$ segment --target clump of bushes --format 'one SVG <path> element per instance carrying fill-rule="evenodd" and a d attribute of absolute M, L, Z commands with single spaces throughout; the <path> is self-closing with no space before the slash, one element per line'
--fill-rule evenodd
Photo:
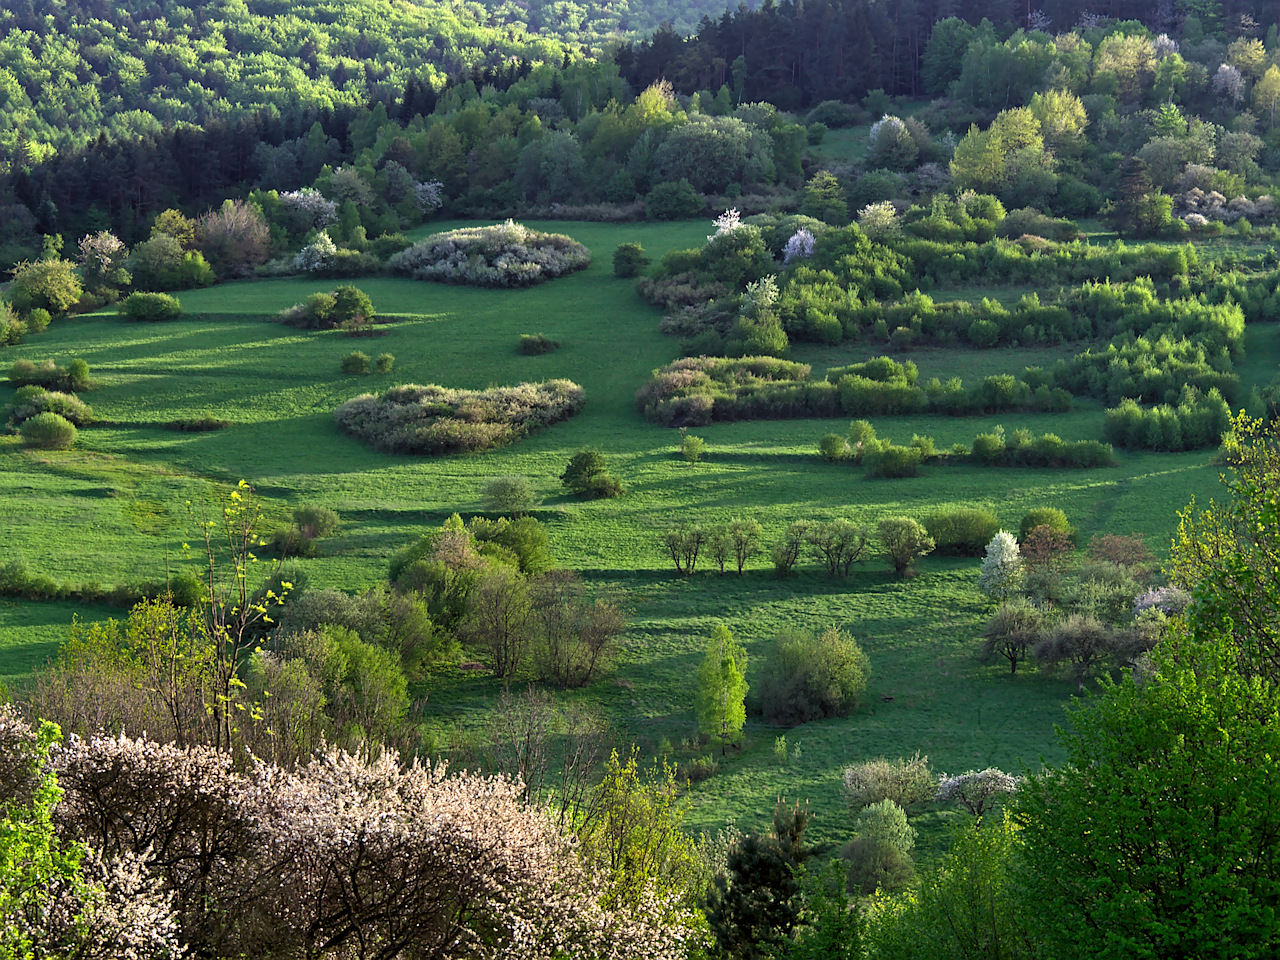
<path fill-rule="evenodd" d="M 1165 404 L 1143 409 L 1134 399 L 1126 398 L 1116 407 L 1105 411 L 1104 435 L 1111 444 L 1129 448 L 1173 452 L 1198 449 L 1217 445 L 1230 426 L 1231 409 L 1217 388 L 1211 388 L 1206 397 L 1193 387 L 1185 386 L 1177 406 Z"/>
<path fill-rule="evenodd" d="M 202 432 L 209 432 L 224 429 L 230 426 L 230 421 L 225 420 L 214 417 L 209 413 L 196 417 L 176 419 L 162 424 L 164 428 L 172 431 L 197 433 Z"/>
<path fill-rule="evenodd" d="M 177 320 L 182 314 L 181 304 L 177 298 L 165 293 L 134 292 L 119 303 L 118 310 L 119 315 L 130 321 L 151 322 L 159 322 Z"/>
<path fill-rule="evenodd" d="M 521 335 L 519 343 L 519 352 L 524 355 L 539 355 L 548 353 L 559 349 L 561 345 L 560 341 L 551 339 L 540 333 L 531 335 L 527 334 Z"/>
<path fill-rule="evenodd" d="M 374 366 L 377 373 L 384 374 L 391 372 L 394 365 L 395 359 L 394 355 L 386 352 L 378 355 L 374 361 Z"/>
<path fill-rule="evenodd" d="M 1046 527 L 1055 534 L 1061 535 L 1074 542 L 1076 532 L 1069 522 L 1064 511 L 1058 508 L 1046 507 L 1037 507 L 1028 511 L 1021 520 L 1019 528 L 1019 540 L 1024 542 L 1029 533 L 1039 527 Z"/>
<path fill-rule="evenodd" d="M 369 296 L 356 286 L 344 285 L 327 292 L 312 293 L 303 301 L 294 305 L 277 315 L 279 322 L 306 330 L 322 330 L 342 328 L 354 335 L 364 333 L 377 317 L 375 308 Z"/>
<path fill-rule="evenodd" d="M 49 391 L 39 386 L 32 385 L 19 388 L 12 402 L 7 409 L 9 423 L 14 426 L 18 426 L 44 413 L 57 414 L 79 428 L 93 423 L 93 413 L 91 407 L 74 395 L 56 391 Z"/>
<path fill-rule="evenodd" d="M 993 511 L 983 508 L 956 508 L 935 513 L 925 518 L 924 524 L 930 536 L 934 539 L 937 553 L 964 556 L 984 556 L 987 545 L 1000 530 L 999 520 Z"/>
<path fill-rule="evenodd" d="M 345 402 L 335 412 L 335 420 L 340 430 L 384 452 L 442 454 L 478 452 L 518 440 L 529 432 L 567 419 L 581 410 L 585 399 L 582 388 L 566 379 L 479 390 L 458 390 L 435 385 L 400 385 L 379 394 L 364 394 Z"/>
<path fill-rule="evenodd" d="M 315 540 L 331 536 L 337 531 L 340 521 L 338 513 L 329 508 L 309 504 L 294 511 L 294 524 L 275 533 L 273 545 L 282 556 L 305 557 L 313 556 L 316 551 Z"/>
<path fill-rule="evenodd" d="M 341 368 L 343 373 L 352 374 L 369 374 L 372 369 L 372 361 L 368 354 L 360 351 L 354 351 L 341 360 Z"/>
<path fill-rule="evenodd" d="M 66 392 L 82 392 L 92 388 L 89 366 L 85 360 L 76 358 L 66 368 L 56 365 L 51 359 L 39 364 L 26 359 L 15 360 L 10 369 L 9 380 L 12 387 L 19 388 L 33 385 L 52 390 L 60 390 Z"/>
<path fill-rule="evenodd" d="M 623 491 L 620 481 L 608 471 L 607 463 L 600 451 L 590 448 L 586 448 L 575 453 L 567 465 L 560 478 L 563 484 L 577 496 L 592 498 L 612 498 L 620 495 Z"/>
<path fill-rule="evenodd" d="M 454 230 L 430 236 L 390 258 L 386 266 L 392 272 L 417 279 L 490 287 L 517 287 L 534 285 L 586 267 L 590 264 L 590 250 L 566 235 L 541 233 L 509 220 L 502 225 Z"/>
<path fill-rule="evenodd" d="M 839 415 L 838 398 L 829 384 L 808 382 L 810 366 L 770 357 L 753 356 L 730 359 L 711 357 L 684 358 L 654 371 L 650 381 L 636 393 L 637 403 L 647 419 L 665 426 L 703 426 L 712 422 L 748 419 L 780 419 Z"/>
<path fill-rule="evenodd" d="M 70 449 L 75 443 L 77 432 L 75 425 L 61 415 L 49 411 L 38 414 L 23 422 L 20 429 L 23 440 L 29 446 L 42 449 L 59 450 Z"/>
<path fill-rule="evenodd" d="M 768 722 L 792 726 L 824 718 L 847 715 L 861 706 L 871 674 L 870 661 L 854 639 L 834 628 L 818 634 L 797 630 L 786 632 L 776 640 L 769 654 L 761 683 L 761 704 L 764 717 Z"/>

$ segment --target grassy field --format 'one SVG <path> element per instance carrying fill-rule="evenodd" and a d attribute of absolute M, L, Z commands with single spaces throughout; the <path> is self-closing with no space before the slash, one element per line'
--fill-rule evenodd
<path fill-rule="evenodd" d="M 395 318 L 376 338 L 355 341 L 338 332 L 301 332 L 268 321 L 275 312 L 330 284 L 297 280 L 235 283 L 180 295 L 187 317 L 167 325 L 126 324 L 109 313 L 66 319 L 5 353 L 4 361 L 86 358 L 100 387 L 86 397 L 106 424 L 84 430 L 74 452 L 27 452 L 14 437 L 0 438 L 2 554 L 58 581 L 116 583 L 160 578 L 182 560 L 179 546 L 193 529 L 187 506 L 242 478 L 253 484 L 279 519 L 306 502 L 339 510 L 343 530 L 305 563 L 313 585 L 358 590 L 382 580 L 390 553 L 454 511 L 477 512 L 486 480 L 520 473 L 534 483 L 557 561 L 625 593 L 633 615 L 624 654 L 608 680 L 576 696 L 601 703 L 626 739 L 682 760 L 681 741 L 695 736 L 691 679 L 714 621 L 726 621 L 752 657 L 748 679 L 758 678 L 770 641 L 782 625 L 840 626 L 854 635 L 871 656 L 874 674 L 869 708 L 851 718 L 782 731 L 751 723 L 743 749 L 725 760 L 720 774 L 691 790 L 689 820 L 696 827 L 766 823 L 777 796 L 811 799 L 817 837 L 835 841 L 848 831 L 839 798 L 839 769 L 853 759 L 924 752 L 951 773 L 994 764 L 1011 770 L 1059 757 L 1052 731 L 1075 684 L 1030 672 L 1015 679 L 975 662 L 976 637 L 988 609 L 975 587 L 978 562 L 928 558 L 916 579 L 901 582 L 878 560 L 841 582 L 812 570 L 778 581 L 762 554 L 744 575 L 677 577 L 657 548 L 656 533 L 673 522 L 755 516 L 770 543 L 792 520 L 843 517 L 867 522 L 892 512 L 921 516 L 943 506 L 989 505 L 1012 528 L 1033 505 L 1061 506 L 1083 533 L 1141 533 L 1162 554 L 1184 503 L 1214 494 L 1217 476 L 1209 452 L 1179 455 L 1121 453 L 1121 466 L 1093 472 L 937 467 L 910 481 L 867 481 L 856 468 L 819 461 L 815 448 L 822 434 L 847 429 L 847 420 L 720 424 L 696 430 L 709 444 L 705 461 L 692 467 L 676 456 L 677 433 L 643 421 L 633 395 L 652 370 L 676 356 L 676 343 L 657 331 L 658 314 L 611 272 L 610 255 L 617 242 L 640 241 L 652 256 L 703 242 L 709 226 L 696 224 L 529 224 L 569 233 L 595 253 L 589 270 L 525 291 L 489 291 L 388 279 L 361 281 L 380 312 Z M 587 408 L 575 418 L 505 449 L 474 457 L 432 459 L 378 454 L 336 432 L 332 410 L 350 396 L 409 381 L 471 388 L 567 376 L 586 388 Z M 0 605 L 0 679 L 15 680 L 52 654 L 72 617 L 101 618 L 112 612 L 65 603 Z M 876 429 L 902 442 L 927 433 L 943 448 L 999 423 L 1074 440 L 1101 437 L 1102 408 L 1082 402 L 1072 414 L 951 419 L 883 418 Z M 479 729 L 496 684 L 483 678 L 441 675 L 418 691 L 438 742 Z M 915 351 L 922 377 L 973 377 L 1051 363 L 1069 350 Z M 571 454 L 585 445 L 601 448 L 628 489 L 617 501 L 581 502 L 566 497 L 557 477 Z M 1265 384 L 1280 358 L 1276 327 L 1251 327 L 1244 376 Z M 354 348 L 397 357 L 389 375 L 344 376 L 338 362 Z M 804 347 L 794 353 L 821 373 L 829 366 L 866 358 L 865 347 Z M 169 432 L 163 422 L 206 413 L 230 420 L 230 429 L 202 435 Z M 522 333 L 543 333 L 565 344 L 557 353 L 526 358 L 515 349 Z M 774 738 L 783 732 L 800 753 L 782 764 L 774 755 Z M 924 845 L 937 845 L 944 832 L 929 828 Z"/>

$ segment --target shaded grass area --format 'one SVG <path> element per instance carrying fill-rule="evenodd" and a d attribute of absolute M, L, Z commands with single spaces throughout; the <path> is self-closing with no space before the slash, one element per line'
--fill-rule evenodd
<path fill-rule="evenodd" d="M 679 743 L 695 736 L 692 679 L 714 621 L 724 620 L 749 650 L 748 680 L 757 683 L 770 644 L 782 626 L 843 627 L 868 650 L 874 673 L 869 704 L 856 716 L 785 732 L 801 753 L 782 764 L 773 754 L 777 730 L 751 722 L 743 748 L 724 759 L 720 773 L 691 791 L 690 823 L 712 829 L 733 818 L 744 829 L 767 823 L 777 796 L 812 800 L 817 838 L 835 841 L 848 834 L 839 789 L 839 769 L 851 760 L 924 752 L 949 773 L 995 764 L 1009 770 L 1059 757 L 1051 731 L 1074 684 L 1032 673 L 1012 679 L 973 660 L 986 607 L 975 587 L 978 562 L 927 558 L 915 580 L 899 581 L 877 560 L 840 582 L 806 569 L 791 580 L 777 580 L 764 553 L 750 562 L 747 575 L 676 577 L 656 542 L 659 531 L 682 520 L 712 523 L 750 515 L 763 524 L 765 548 L 794 520 L 842 517 L 865 522 L 893 512 L 918 516 L 951 506 L 988 506 L 1012 529 L 1030 506 L 1060 506 L 1083 533 L 1140 533 L 1164 555 L 1181 505 L 1217 492 L 1211 454 L 1122 453 L 1119 467 L 1088 472 L 928 466 L 913 480 L 865 480 L 859 468 L 822 462 L 815 453 L 822 434 L 847 430 L 848 419 L 717 424 L 695 430 L 709 445 L 703 461 L 692 467 L 677 455 L 678 432 L 646 423 L 635 408 L 634 391 L 678 349 L 628 282 L 612 277 L 613 246 L 638 240 L 652 256 L 700 244 L 709 227 L 703 221 L 675 224 L 529 223 L 537 229 L 568 233 L 592 249 L 595 262 L 583 272 L 526 290 L 496 291 L 382 278 L 358 282 L 392 321 L 370 340 L 354 340 L 337 331 L 302 333 L 267 318 L 333 281 L 280 280 L 231 284 L 180 294 L 188 318 L 156 327 L 122 323 L 110 313 L 58 321 L 4 357 L 88 361 L 100 387 L 87 397 L 107 425 L 82 430 L 77 449 L 65 453 L 25 451 L 14 438 L 0 436 L 0 516 L 4 553 L 61 582 L 158 580 L 178 564 L 202 502 L 243 477 L 259 489 L 274 522 L 308 502 L 338 510 L 344 526 L 303 564 L 313 585 L 361 590 L 383 579 L 389 554 L 454 512 L 480 510 L 484 485 L 494 475 L 525 475 L 544 501 L 538 511 L 560 564 L 582 569 L 594 584 L 626 591 L 633 621 L 616 672 L 602 683 L 570 696 L 600 703 L 625 738 L 685 760 Z M 473 389 L 554 377 L 569 378 L 586 388 L 587 406 L 577 417 L 507 448 L 473 457 L 428 458 L 379 454 L 337 433 L 331 413 L 344 399 L 406 381 Z M 880 434 L 905 443 L 917 432 L 946 447 L 1000 424 L 1075 440 L 1102 438 L 1102 408 L 1082 402 L 1071 414 L 968 418 L 888 417 L 873 421 Z M 11 603 L 0 606 L 0 677 L 22 675 L 49 657 L 75 613 L 88 620 L 113 614 L 104 608 Z M 454 670 L 420 687 L 436 742 L 482 728 L 497 682 Z M 975 378 L 1050 363 L 1066 349 L 914 351 L 922 376 Z M 567 496 L 558 478 L 573 451 L 598 446 L 628 490 L 619 500 L 581 502 Z M 1280 326 L 1250 327 L 1242 372 L 1252 382 L 1269 381 L 1280 361 Z M 395 375 L 344 376 L 338 362 L 354 348 L 396 355 Z M 794 353 L 816 370 L 865 358 L 865 351 L 802 345 Z M 176 434 L 161 424 L 206 413 L 232 422 L 225 431 Z M 519 335 L 534 331 L 563 342 L 561 350 L 540 357 L 519 354 Z M 924 848 L 943 844 L 945 814 L 928 816 Z M 434 223 L 417 236 L 454 226 Z M 13 394 L 0 384 L 0 405 Z"/>

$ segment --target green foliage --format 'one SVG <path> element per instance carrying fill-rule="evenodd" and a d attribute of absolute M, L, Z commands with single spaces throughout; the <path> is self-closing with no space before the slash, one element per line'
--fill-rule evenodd
<path fill-rule="evenodd" d="M 698 463 L 706 451 L 706 444 L 704 438 L 688 434 L 682 434 L 679 450 L 681 456 L 691 465 Z"/>
<path fill-rule="evenodd" d="M 541 355 L 560 349 L 561 342 L 549 338 L 540 333 L 535 335 L 522 334 L 519 343 L 519 352 L 524 355 Z"/>
<path fill-rule="evenodd" d="M 1113 444 L 1129 448 L 1151 449 L 1169 452 L 1198 449 L 1217 445 L 1230 426 L 1232 411 L 1216 387 L 1210 389 L 1207 396 L 1202 397 L 1196 389 L 1188 386 L 1183 389 L 1181 398 L 1176 407 L 1166 404 L 1144 409 L 1132 398 L 1124 398 L 1118 407 L 1107 409 L 1103 435 Z"/>
<path fill-rule="evenodd" d="M 19 263 L 14 269 L 6 295 L 8 301 L 19 314 L 27 314 L 36 309 L 43 309 L 54 315 L 64 315 L 80 300 L 83 290 L 73 262 L 59 259 L 44 259 Z"/>
<path fill-rule="evenodd" d="M 705 198 L 686 180 L 682 178 L 676 182 L 666 181 L 657 184 L 648 194 L 645 201 L 646 218 L 650 220 L 675 220 L 692 218 L 703 213 L 706 206 Z"/>
<path fill-rule="evenodd" d="M 784 944 L 801 918 L 801 869 L 812 852 L 805 842 L 809 816 L 806 808 L 786 807 L 780 798 L 775 809 L 773 831 L 764 834 L 752 833 L 742 838 L 729 853 L 725 876 L 718 879 L 707 901 L 707 918 L 719 949 L 725 955 L 751 960 L 765 960 Z"/>
<path fill-rule="evenodd" d="M 602 454 L 594 448 L 588 448 L 575 453 L 560 476 L 561 482 L 579 497 L 600 498 L 610 498 L 622 494 L 621 483 L 609 473 L 607 465 Z"/>
<path fill-rule="evenodd" d="M 939 554 L 952 554 L 962 556 L 982 556 L 992 538 L 1000 529 L 999 521 L 994 511 L 984 508 L 955 508 L 932 514 L 925 518 L 924 524 L 929 534 L 935 541 L 936 549 Z"/>
<path fill-rule="evenodd" d="M 1048 507 L 1037 507 L 1025 513 L 1019 525 L 1019 540 L 1024 540 L 1029 532 L 1040 526 L 1046 526 L 1054 533 L 1070 538 L 1074 538 L 1076 532 L 1067 519 L 1065 512 L 1058 508 Z"/>
<path fill-rule="evenodd" d="M 487 483 L 484 489 L 484 498 L 486 507 L 490 512 L 510 514 L 514 518 L 532 510 L 538 502 L 529 480 L 522 476 L 505 476 L 494 478 Z"/>
<path fill-rule="evenodd" d="M 393 354 L 384 352 L 378 355 L 374 360 L 374 367 L 376 371 L 381 374 L 385 374 L 390 373 L 394 365 L 395 358 Z"/>
<path fill-rule="evenodd" d="M 1270 920 L 1269 893 L 1277 872 L 1267 853 L 1276 820 L 1278 778 L 1275 716 L 1280 708 L 1272 683 L 1238 674 L 1224 645 L 1203 644 L 1158 658 L 1157 675 L 1139 686 L 1128 673 L 1118 682 L 1103 679 L 1101 695 L 1072 708 L 1064 735 L 1068 764 L 1028 777 L 1018 792 L 1017 816 L 1023 827 L 1024 890 L 1037 906 L 1027 917 L 1036 936 L 1050 947 L 1099 955 L 1153 956 L 1192 949 L 1202 957 L 1262 957 L 1275 951 L 1279 934 Z M 1142 795 L 1141 810 L 1131 800 Z"/>
<path fill-rule="evenodd" d="M 368 354 L 361 351 L 354 351 L 342 359 L 341 366 L 342 372 L 348 374 L 369 374 L 372 370 L 372 361 Z"/>
<path fill-rule="evenodd" d="M 877 527 L 878 539 L 883 554 L 899 576 L 907 576 L 916 560 L 933 551 L 936 545 L 933 539 L 922 525 L 913 519 L 907 517 L 897 516 L 881 519 Z"/>
<path fill-rule="evenodd" d="M 791 726 L 829 717 L 845 716 L 861 707 L 871 673 L 870 660 L 855 641 L 843 632 L 833 628 L 819 634 L 793 629 L 778 637 L 770 649 L 760 684 L 760 701 L 767 722 Z"/>
<path fill-rule="evenodd" d="M 118 308 L 119 314 L 127 320 L 152 322 L 161 321 L 169 321 L 177 319 L 183 314 L 178 298 L 162 293 L 148 293 L 138 292 L 130 295 L 121 302 Z"/>
<path fill-rule="evenodd" d="M 729 629 L 723 624 L 717 624 L 714 628 L 701 666 L 698 672 L 698 686 L 696 699 L 698 720 L 702 730 L 720 741 L 722 755 L 724 756 L 727 742 L 741 734 L 745 720 L 745 699 L 748 687 L 745 677 L 747 662 L 745 650 L 735 643 Z"/>
<path fill-rule="evenodd" d="M 590 263 L 590 250 L 566 235 L 540 233 L 508 219 L 504 225 L 468 228 L 432 235 L 390 258 L 386 266 L 390 272 L 418 279 L 490 287 L 524 287 L 547 281 L 587 267 Z"/>
<path fill-rule="evenodd" d="M 42 412 L 24 421 L 21 426 L 20 431 L 25 444 L 39 449 L 62 450 L 70 449 L 75 443 L 77 435 L 76 427 L 66 418 L 54 412 Z"/>
<path fill-rule="evenodd" d="M 439 386 L 410 384 L 390 388 L 381 395 L 363 394 L 341 405 L 333 414 L 339 429 L 386 452 L 442 454 L 476 452 L 516 441 L 530 432 L 568 419 L 580 410 L 584 401 L 582 389 L 568 380 L 554 380 L 536 384 L 526 383 L 511 387 L 496 387 L 485 390 L 451 390 Z M 350 354 L 351 372 L 369 372 L 369 358 L 361 352 Z"/>
<path fill-rule="evenodd" d="M 615 250 L 613 257 L 613 268 L 615 276 L 622 278 L 630 278 L 638 276 L 652 261 L 646 254 L 641 244 L 632 242 L 619 244 Z"/>
<path fill-rule="evenodd" d="M 328 313 L 327 320 L 352 334 L 362 333 L 372 323 L 376 315 L 372 301 L 366 293 L 354 286 L 339 286 L 333 292 L 333 303 Z"/>

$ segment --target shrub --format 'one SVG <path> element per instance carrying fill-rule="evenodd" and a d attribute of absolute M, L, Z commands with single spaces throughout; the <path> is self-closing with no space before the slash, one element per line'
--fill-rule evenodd
<path fill-rule="evenodd" d="M 336 303 L 336 298 L 334 292 L 318 292 L 309 295 L 305 300 L 281 312 L 277 318 L 284 324 L 305 329 L 330 329 L 338 325 L 337 321 L 331 319 Z"/>
<path fill-rule="evenodd" d="M 483 497 L 487 510 L 494 513 L 506 513 L 516 518 L 534 508 L 537 502 L 532 486 L 526 477 L 520 476 L 504 476 L 491 479 L 484 488 Z"/>
<path fill-rule="evenodd" d="M 706 209 L 706 200 L 687 180 L 682 178 L 677 182 L 665 181 L 654 186 L 645 199 L 645 215 L 648 220 L 670 220 L 687 219 L 701 215 Z"/>
<path fill-rule="evenodd" d="M 305 536 L 313 539 L 327 537 L 333 535 L 339 527 L 340 519 L 337 512 L 329 508 L 313 505 L 305 505 L 294 512 L 294 521 Z"/>
<path fill-rule="evenodd" d="M 842 774 L 845 799 L 855 814 L 866 807 L 890 799 L 903 809 L 931 800 L 935 794 L 936 779 L 929 766 L 928 758 L 917 753 L 910 759 L 889 760 L 883 757 L 854 764 L 846 768 Z"/>
<path fill-rule="evenodd" d="M 182 432 L 210 432 L 230 427 L 230 421 L 220 419 L 206 414 L 199 417 L 175 419 L 161 425 L 166 429 Z"/>
<path fill-rule="evenodd" d="M 394 365 L 395 359 L 394 355 L 385 352 L 380 354 L 375 358 L 374 365 L 377 372 L 381 374 L 390 373 Z"/>
<path fill-rule="evenodd" d="M 60 259 L 43 259 L 18 263 L 13 269 L 7 295 L 11 304 L 19 314 L 28 314 L 35 309 L 43 309 L 54 315 L 64 314 L 78 303 L 83 292 L 74 262 Z"/>
<path fill-rule="evenodd" d="M 559 341 L 548 338 L 542 333 L 531 335 L 525 334 L 521 335 L 519 345 L 519 352 L 524 355 L 539 355 L 548 353 L 559 349 L 561 345 Z"/>
<path fill-rule="evenodd" d="M 681 439 L 679 450 L 682 457 L 692 465 L 699 462 L 705 452 L 706 444 L 704 439 L 695 435 L 684 434 Z"/>
<path fill-rule="evenodd" d="M 36 308 L 29 312 L 26 319 L 26 326 L 28 331 L 34 333 L 43 332 L 48 326 L 52 319 L 49 311 L 43 308 Z"/>
<path fill-rule="evenodd" d="M 580 497 L 606 498 L 616 496 L 622 492 L 620 483 L 609 474 L 603 455 L 597 449 L 587 448 L 574 453 L 560 477 L 563 485 Z"/>
<path fill-rule="evenodd" d="M 479 390 L 456 390 L 434 385 L 403 385 L 390 388 L 380 395 L 364 394 L 342 404 L 334 414 L 340 430 L 385 452 L 442 454 L 476 452 L 516 441 L 532 431 L 566 420 L 581 410 L 585 399 L 582 388 L 566 379 Z"/>
<path fill-rule="evenodd" d="M 792 573 L 798 561 L 805 543 L 809 524 L 803 521 L 798 521 L 792 523 L 779 541 L 775 543 L 772 549 L 772 558 L 776 573 L 781 577 L 787 577 Z"/>
<path fill-rule="evenodd" d="M 328 318 L 330 323 L 340 327 L 353 335 L 358 335 L 366 331 L 377 315 L 371 300 L 360 288 L 348 285 L 336 287 L 333 293 L 334 302 Z"/>
<path fill-rule="evenodd" d="M 866 449 L 861 458 L 868 478 L 904 478 L 917 476 L 924 452 L 918 447 L 906 447 L 885 442 Z"/>
<path fill-rule="evenodd" d="M 870 661 L 857 643 L 846 634 L 833 628 L 820 635 L 797 630 L 785 633 L 777 639 L 770 651 L 761 682 L 760 695 L 764 717 L 769 722 L 792 726 L 823 718 L 848 715 L 861 705 L 870 677 Z"/>
<path fill-rule="evenodd" d="M 998 518 L 994 512 L 988 509 L 972 508 L 957 508 L 932 514 L 925 519 L 925 526 L 935 542 L 937 553 L 964 556 L 982 556 L 991 540 L 1000 529 Z"/>
<path fill-rule="evenodd" d="M 882 552 L 899 576 L 906 577 L 916 560 L 934 550 L 935 543 L 924 527 L 913 519 L 903 516 L 882 518 L 877 525 L 878 536 Z"/>
<path fill-rule="evenodd" d="M 827 461 L 839 461 L 851 458 L 853 454 L 848 440 L 838 434 L 825 434 L 820 441 L 819 448 L 820 455 Z"/>
<path fill-rule="evenodd" d="M 718 773 L 720 764 L 711 756 L 699 756 L 688 761 L 681 770 L 682 778 L 691 783 L 698 783 L 708 779 Z"/>
<path fill-rule="evenodd" d="M 80 392 L 88 390 L 92 387 L 88 364 L 82 359 L 73 360 L 67 368 L 56 365 L 51 359 L 38 364 L 26 359 L 14 360 L 10 370 L 9 383 L 16 388 L 35 386 L 47 389 L 55 389 L 67 392 Z"/>
<path fill-rule="evenodd" d="M 182 315 L 181 305 L 177 298 L 165 293 L 134 292 L 118 305 L 118 314 L 128 320 L 154 322 L 175 320 Z"/>
<path fill-rule="evenodd" d="M 432 235 L 390 258 L 387 264 L 389 271 L 418 279 L 492 287 L 513 287 L 533 285 L 587 267 L 590 262 L 590 250 L 565 235 L 540 233 L 509 220 L 503 225 L 463 229 Z"/>
<path fill-rule="evenodd" d="M 29 446 L 43 449 L 64 450 L 71 448 L 76 440 L 77 431 L 75 426 L 67 419 L 55 413 L 45 412 L 36 415 L 24 422 L 20 429 L 24 442 Z"/>
<path fill-rule="evenodd" d="M 638 276 L 652 261 L 645 253 L 641 244 L 637 243 L 622 243 L 616 247 L 613 257 L 613 267 L 615 275 L 620 278 L 632 278 Z"/>
<path fill-rule="evenodd" d="M 1015 675 L 1018 664 L 1027 658 L 1041 640 L 1047 619 L 1041 609 L 1021 598 L 1017 598 L 1004 603 L 983 629 L 984 640 L 981 650 L 981 659 L 986 663 L 999 657 L 1006 659 L 1011 665 L 1011 675 Z"/>
<path fill-rule="evenodd" d="M 371 372 L 371 359 L 367 354 L 360 351 L 354 351 L 340 361 L 342 372 L 349 374 L 366 374 Z"/>
<path fill-rule="evenodd" d="M 17 426 L 44 413 L 56 414 L 64 418 L 77 427 L 87 426 L 93 422 L 93 412 L 90 406 L 74 395 L 53 391 L 47 391 L 40 387 L 29 386 L 21 389 L 8 409 L 10 424 Z"/>
<path fill-rule="evenodd" d="M 1068 521 L 1064 512 L 1060 508 L 1041 507 L 1029 510 L 1022 519 L 1019 528 L 1019 540 L 1024 541 L 1032 530 L 1041 526 L 1047 526 L 1053 533 L 1062 535 L 1069 539 L 1074 540 L 1075 532 Z"/>

